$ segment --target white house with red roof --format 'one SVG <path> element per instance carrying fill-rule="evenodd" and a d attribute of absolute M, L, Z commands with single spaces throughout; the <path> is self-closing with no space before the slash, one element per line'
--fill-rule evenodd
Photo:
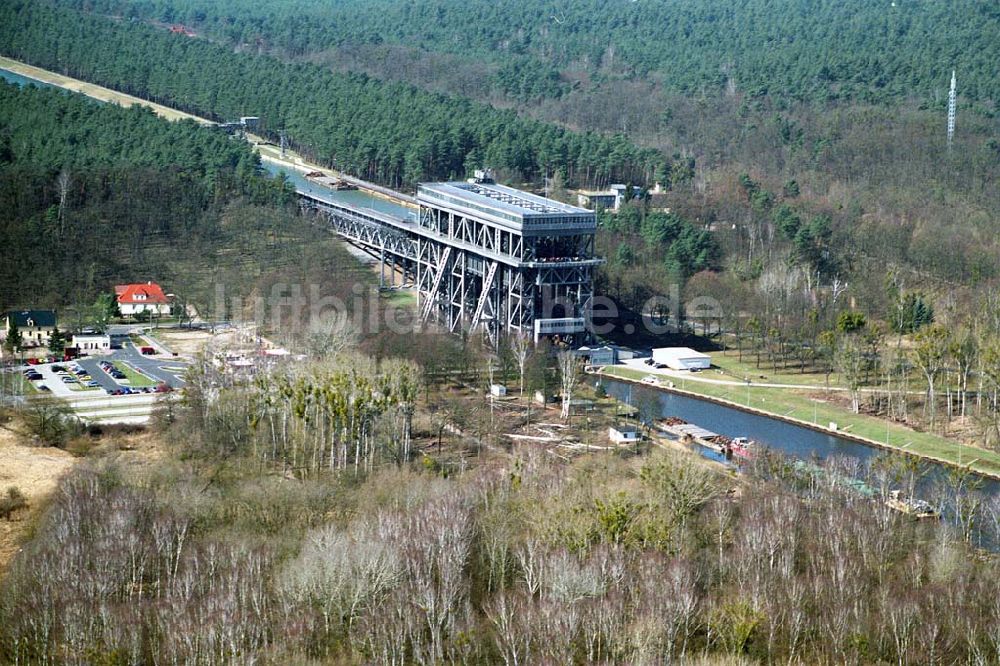
<path fill-rule="evenodd" d="M 132 316 L 147 312 L 160 315 L 169 315 L 171 311 L 171 304 L 169 299 L 158 284 L 151 282 L 120 285 L 115 285 L 115 292 L 118 308 L 123 316 Z"/>

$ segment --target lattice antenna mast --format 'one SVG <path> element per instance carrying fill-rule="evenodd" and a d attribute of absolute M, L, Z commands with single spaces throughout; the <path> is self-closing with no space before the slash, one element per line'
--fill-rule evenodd
<path fill-rule="evenodd" d="M 948 102 L 947 131 L 947 144 L 950 151 L 952 145 L 956 119 L 956 103 L 957 99 L 956 84 L 956 74 L 954 69 L 953 72 L 950 87 Z"/>

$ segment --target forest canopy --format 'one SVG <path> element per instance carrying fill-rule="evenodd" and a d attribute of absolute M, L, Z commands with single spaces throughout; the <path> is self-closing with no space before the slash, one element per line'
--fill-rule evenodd
<path fill-rule="evenodd" d="M 470 169 L 487 164 L 519 178 L 535 179 L 545 172 L 561 171 L 568 182 L 601 185 L 614 181 L 649 181 L 663 160 L 656 150 L 638 148 L 623 137 L 573 132 L 545 123 L 519 118 L 516 113 L 457 98 L 420 91 L 408 85 L 379 82 L 363 75 L 337 74 L 312 64 L 288 65 L 274 58 L 234 52 L 229 48 L 136 23 L 120 23 L 88 15 L 60 12 L 26 3 L 6 5 L 0 10 L 0 51 L 32 63 L 216 119 L 232 119 L 245 115 L 260 116 L 273 137 L 277 129 L 285 129 L 294 145 L 308 155 L 345 171 L 396 186 L 433 178 L 463 177 Z"/>
<path fill-rule="evenodd" d="M 143 107 L 127 108 L 97 103 L 82 96 L 53 89 L 0 83 L 0 239 L 0 306 L 59 306 L 75 303 L 89 303 L 115 281 L 155 278 L 190 283 L 195 274 L 200 280 L 209 277 L 189 269 L 200 262 L 210 263 L 219 246 L 232 242 L 233 229 L 222 228 L 227 218 L 233 225 L 251 211 L 256 225 L 276 222 L 293 198 L 283 181 L 264 177 L 249 145 L 189 121 L 167 122 Z"/>
<path fill-rule="evenodd" d="M 554 69 L 577 69 L 605 75 L 655 78 L 676 91 L 722 90 L 730 85 L 754 95 L 771 94 L 801 100 L 853 100 L 887 102 L 909 98 L 941 102 L 952 68 L 960 72 L 965 97 L 991 105 L 1000 97 L 1000 82 L 995 75 L 995 64 L 1000 58 L 1000 10 L 996 3 L 946 0 L 879 2 L 827 0 L 712 0 L 617 2 L 602 0 L 540 0 L 529 2 L 418 0 L 344 0 L 336 3 L 302 0 L 261 3 L 251 0 L 56 0 L 57 4 L 118 16 L 184 24 L 232 44 L 274 47 L 293 57 L 336 47 L 392 43 L 501 63 L 507 70 L 508 82 L 498 82 L 517 97 L 525 94 L 509 81 L 511 62 L 541 81 Z M 557 96 L 566 89 L 548 85 L 544 93 Z"/>

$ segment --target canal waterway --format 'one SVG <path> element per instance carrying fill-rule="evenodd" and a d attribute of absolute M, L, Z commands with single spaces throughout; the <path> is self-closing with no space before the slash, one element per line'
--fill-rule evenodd
<path fill-rule="evenodd" d="M 876 456 L 885 455 L 885 451 L 829 432 L 822 432 L 777 419 L 740 410 L 736 408 L 710 401 L 618 380 L 606 376 L 599 379 L 609 395 L 633 405 L 658 405 L 657 417 L 675 416 L 714 432 L 732 437 L 747 437 L 773 450 L 799 459 L 824 461 L 834 458 L 853 458 L 864 464 L 871 463 Z M 923 467 L 926 471 L 916 480 L 915 496 L 935 501 L 948 480 L 949 467 L 927 460 Z M 980 476 L 982 494 L 987 497 L 1000 496 L 1000 481 Z"/>
<path fill-rule="evenodd" d="M 309 181 L 301 172 L 262 159 L 262 167 L 274 176 L 283 171 L 289 180 L 298 190 L 318 195 L 328 200 L 339 202 L 359 208 L 373 210 L 380 213 L 391 215 L 398 218 L 415 222 L 417 213 L 414 209 L 362 190 L 344 190 L 336 191 Z"/>
<path fill-rule="evenodd" d="M 49 84 L 0 68 L 0 79 L 21 86 L 32 84 L 38 87 L 54 87 Z"/>

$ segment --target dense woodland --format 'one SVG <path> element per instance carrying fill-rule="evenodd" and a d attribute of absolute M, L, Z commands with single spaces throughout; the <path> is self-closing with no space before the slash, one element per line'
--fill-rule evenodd
<path fill-rule="evenodd" d="M 71 307 L 74 318 L 89 316 L 89 305 L 118 282 L 155 279 L 204 312 L 210 312 L 216 283 L 229 290 L 230 298 L 250 294 L 265 269 L 278 272 L 287 267 L 304 270 L 315 262 L 344 265 L 346 254 L 325 232 L 311 229 L 300 219 L 287 183 L 258 173 L 258 159 L 246 143 L 189 122 L 166 122 L 145 109 L 102 105 L 75 94 L 46 89 L 0 84 L 0 261 L 0 307 Z"/>
<path fill-rule="evenodd" d="M 546 171 L 562 170 L 570 182 L 601 185 L 620 180 L 649 181 L 664 161 L 654 150 L 638 148 L 622 137 L 606 137 L 592 133 L 573 133 L 549 124 L 521 119 L 512 111 L 501 111 L 468 100 L 423 92 L 410 86 L 385 83 L 360 75 L 336 74 L 313 64 L 286 65 L 274 58 L 235 53 L 228 48 L 135 23 L 121 23 L 85 15 L 53 11 L 32 3 L 11 3 L 1 8 L 0 49 L 8 55 L 212 118 L 230 120 L 247 115 L 260 116 L 273 137 L 278 129 L 286 129 L 293 145 L 314 158 L 354 174 L 396 186 L 429 179 L 462 176 L 472 167 L 489 164 L 517 179 L 541 177 Z"/>
<path fill-rule="evenodd" d="M 463 174 L 484 163 L 499 167 L 515 180 L 554 175 L 558 185 L 602 184 L 615 179 L 671 188 L 667 199 L 674 213 L 695 224 L 717 223 L 738 233 L 720 235 L 724 265 L 751 264 L 742 274 L 755 279 L 761 262 L 785 261 L 790 250 L 771 215 L 783 203 L 802 219 L 828 216 L 839 277 L 853 284 L 862 307 L 874 316 L 887 316 L 880 286 L 870 279 L 873 266 L 902 271 L 910 284 L 928 279 L 966 284 L 992 279 L 1000 259 L 992 224 L 1000 196 L 992 184 L 1000 175 L 1000 142 L 986 76 L 975 69 L 993 46 L 990 10 L 979 3 L 898 3 L 898 7 L 789 4 L 787 12 L 763 2 L 719 9 L 707 2 L 691 8 L 653 3 L 614 3 L 592 7 L 571 3 L 548 12 L 515 4 L 421 3 L 302 3 L 281 4 L 231 3 L 85 3 L 87 10 L 153 22 L 151 29 L 113 27 L 108 21 L 59 21 L 38 6 L 20 10 L 21 27 L 4 42 L 29 59 L 194 109 L 227 117 L 251 112 L 292 128 L 291 139 L 309 154 L 394 186 L 421 177 Z M 650 65 L 622 75 L 593 62 L 582 79 L 562 58 L 565 48 L 541 48 L 547 39 L 576 44 L 597 33 L 620 53 L 640 52 L 623 44 L 651 32 L 666 62 L 685 62 L 672 54 L 680 23 L 715 57 L 762 41 L 769 47 L 749 49 L 762 58 L 785 58 L 797 66 L 843 70 L 822 96 L 777 89 L 756 90 L 737 75 L 711 86 L 676 87 L 677 73 L 662 77 Z M 493 78 L 519 59 L 488 38 L 500 29 L 528 39 L 537 48 L 529 58 L 560 71 L 561 80 L 577 82 L 563 94 L 514 102 L 519 114 L 614 137 L 595 145 L 592 135 L 566 135 L 547 125 L 514 123 L 512 115 L 442 96 L 412 97 L 416 92 L 343 73 L 329 78 L 310 62 L 509 106 L 493 95 Z M 844 79 L 875 90 L 867 64 L 897 62 L 879 90 L 908 85 L 913 94 L 879 97 L 875 107 L 864 94 L 844 93 Z M 959 69 L 960 119 L 954 152 L 944 147 L 944 105 L 950 68 Z M 71 52 L 83 29 L 102 32 L 101 48 L 121 50 L 121 40 L 137 31 L 144 39 L 127 47 L 137 57 L 121 58 L 112 53 Z M 217 80 L 251 81 L 265 100 L 246 102 L 240 85 L 212 86 L 192 62 L 226 63 Z M 240 58 L 223 57 L 201 39 L 168 33 L 160 21 L 187 23 L 203 35 L 244 52 Z M 908 15 L 899 28 L 905 43 L 891 46 L 871 28 L 895 13 Z M 959 38 L 943 29 L 929 38 L 937 13 L 946 10 Z M 398 39 L 406 31 L 450 31 L 451 38 Z M 742 41 L 729 39 L 712 24 L 739 24 Z M 755 202 L 745 195 L 743 173 L 763 191 Z M 624 131 L 633 142 L 659 150 L 660 156 L 639 152 L 617 134 Z M 273 53 L 298 65 L 244 55 L 246 51 Z M 190 61 L 181 77 L 169 77 L 161 68 Z M 971 46 L 961 52 L 934 45 L 948 39 Z M 778 34 L 808 34 L 810 39 L 781 40 L 769 32 L 773 23 Z M 741 20 L 770 11 L 778 12 L 774 22 Z M 345 85 L 353 102 L 350 115 L 340 101 Z M 753 76 L 780 76 L 773 62 Z M 843 48 L 845 34 L 864 43 L 856 49 Z M 685 11 L 683 23 L 669 18 L 673 11 Z M 331 125 L 320 124 L 322 109 L 330 114 Z M 532 20 L 536 29 L 509 29 Z M 643 12 L 663 12 L 656 21 Z M 701 10 L 712 19 L 695 21 Z M 344 44 L 337 31 L 352 35 Z M 535 71 L 532 81 L 548 78 Z"/>
<path fill-rule="evenodd" d="M 1000 13 L 994 5 L 973 0 L 883 3 L 822 0 L 703 0 L 681 3 L 662 0 L 631 2 L 548 0 L 527 3 L 474 0 L 459 3 L 442 0 L 348 0 L 335 3 L 299 0 L 262 3 L 249 0 L 57 0 L 57 4 L 118 16 L 182 24 L 237 45 L 275 47 L 295 56 L 337 47 L 394 44 L 454 54 L 501 65 L 492 82 L 516 96 L 559 95 L 566 89 L 551 85 L 545 71 L 578 70 L 594 76 L 655 77 L 677 91 L 722 90 L 729 84 L 754 96 L 773 94 L 790 99 L 890 101 L 914 97 L 939 103 L 947 83 L 941 67 L 962 71 L 965 95 L 991 109 L 1000 96 L 993 63 L 1000 59 Z"/>

